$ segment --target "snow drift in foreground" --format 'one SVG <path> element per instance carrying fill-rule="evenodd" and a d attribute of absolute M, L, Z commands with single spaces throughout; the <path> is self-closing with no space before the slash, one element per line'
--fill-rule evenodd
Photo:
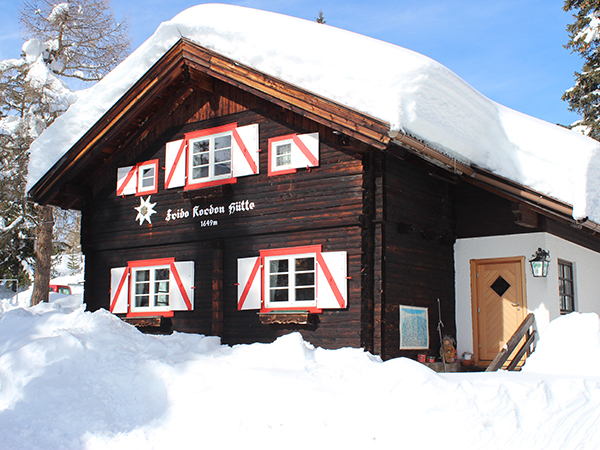
<path fill-rule="evenodd" d="M 598 316 L 594 314 L 575 314 L 555 320 L 541 340 L 534 372 L 479 374 L 436 374 L 423 365 L 405 358 L 384 361 L 358 349 L 327 350 L 313 347 L 294 332 L 268 344 L 225 346 L 215 337 L 178 333 L 168 336 L 144 335 L 104 310 L 86 313 L 79 297 L 73 296 L 29 309 L 15 308 L 0 313 L 0 449 L 132 449 L 213 448 L 226 449 L 256 447 L 267 449 L 334 448 L 388 449 L 392 448 L 447 449 L 597 449 L 600 445 L 600 381 Z M 574 366 L 568 356 L 574 342 L 587 357 Z M 573 369 L 569 375 L 553 375 L 557 366 Z"/>
<path fill-rule="evenodd" d="M 80 100 L 33 143 L 27 190 L 32 187 L 57 160 L 170 48 L 183 36 L 203 46 L 264 72 L 388 122 L 392 130 L 402 130 L 464 162 L 471 162 L 524 185 L 573 205 L 575 218 L 589 217 L 600 224 L 600 144 L 591 138 L 504 107 L 485 97 L 444 66 L 422 55 L 398 46 L 326 25 L 273 13 L 229 5 L 202 4 L 184 11 L 170 21 L 162 23 L 155 33 L 119 66 L 95 86 L 80 95 Z"/>

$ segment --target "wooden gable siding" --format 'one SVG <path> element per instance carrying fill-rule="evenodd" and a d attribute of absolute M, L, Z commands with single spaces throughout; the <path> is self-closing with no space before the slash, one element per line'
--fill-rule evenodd
<path fill-rule="evenodd" d="M 333 348 L 348 346 L 359 347 L 365 340 L 363 323 L 365 319 L 361 299 L 365 294 L 360 283 L 363 267 L 360 217 L 363 212 L 363 156 L 348 145 L 338 145 L 338 137 L 328 128 L 217 80 L 214 94 L 194 92 L 183 100 L 178 108 L 144 133 L 145 138 L 100 172 L 93 175 L 97 186 L 93 198 L 83 210 L 82 243 L 87 260 L 85 301 L 90 309 L 108 308 L 110 268 L 126 266 L 127 261 L 173 256 L 179 261 L 195 260 L 195 308 L 193 312 L 175 312 L 173 318 L 165 320 L 169 329 L 210 334 L 219 329 L 225 343 L 266 342 L 293 330 L 298 330 L 313 344 Z M 348 251 L 349 307 L 343 310 L 326 310 L 316 318 L 317 322 L 307 326 L 282 326 L 261 324 L 256 311 L 237 311 L 237 258 L 257 256 L 260 249 L 323 244 L 323 251 Z M 152 202 L 157 202 L 151 226 L 134 221 L 141 198 L 134 196 L 116 197 L 116 167 L 158 158 L 160 168 L 164 167 L 164 142 L 181 138 L 185 132 L 233 123 L 240 126 L 259 123 L 260 145 L 260 175 L 239 178 L 235 185 L 184 192 L 182 188 L 164 190 L 164 170 L 159 176 L 159 192 L 152 195 Z M 268 177 L 267 172 L 267 142 L 269 137 L 316 131 L 320 134 L 320 166 L 309 170 L 299 168 L 298 173 Z M 200 217 L 165 221 L 167 210 L 185 209 L 191 213 L 195 206 L 204 209 L 247 200 L 255 202 L 255 210 L 232 214 L 220 214 L 208 218 L 219 222 L 217 226 L 203 226 Z M 222 257 L 222 280 L 215 280 L 214 274 L 220 272 L 214 261 Z M 222 286 L 221 303 L 215 297 L 214 285 Z"/>
<path fill-rule="evenodd" d="M 444 325 L 443 333 L 455 336 L 456 330 L 455 320 L 454 269 L 453 244 L 454 240 L 454 197 L 452 184 L 430 175 L 424 167 L 396 157 L 386 153 L 384 183 L 385 218 L 383 233 L 383 257 L 384 293 L 381 328 L 383 358 L 407 356 L 415 358 L 417 353 L 436 355 L 440 345 L 436 326 L 439 321 L 437 299 L 441 302 L 442 318 Z M 399 305 L 428 307 L 430 351 L 399 349 Z"/>

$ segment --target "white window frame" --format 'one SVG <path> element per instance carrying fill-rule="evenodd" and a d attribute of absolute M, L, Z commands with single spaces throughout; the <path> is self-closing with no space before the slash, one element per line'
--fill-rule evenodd
<path fill-rule="evenodd" d="M 286 307 L 295 308 L 304 307 L 309 308 L 313 308 L 317 306 L 316 294 L 317 262 L 316 253 L 305 253 L 290 255 L 268 256 L 264 258 L 265 307 L 269 309 L 285 309 Z M 299 259 L 305 259 L 308 258 L 313 258 L 313 266 L 312 271 L 296 271 L 295 261 Z M 271 261 L 282 261 L 288 260 L 288 272 L 271 272 Z M 313 288 L 313 298 L 310 300 L 296 300 L 296 294 L 298 289 Z M 295 275 L 313 273 L 313 283 L 310 285 L 296 285 L 297 276 Z M 288 282 L 287 286 L 271 286 L 272 277 L 282 276 L 287 275 Z M 287 291 L 287 301 L 281 301 L 271 300 L 271 292 L 279 290 L 282 291 Z"/>
<path fill-rule="evenodd" d="M 130 295 L 131 301 L 131 312 L 154 311 L 170 311 L 170 288 L 173 281 L 170 266 L 168 265 L 152 265 L 154 266 L 133 267 L 131 277 L 131 291 Z M 158 306 L 156 304 L 156 297 L 161 294 L 156 291 L 156 287 L 157 281 L 155 277 L 157 270 L 162 270 L 164 269 L 168 270 L 169 275 L 166 294 L 162 294 L 167 296 L 168 300 L 167 304 Z M 137 279 L 137 273 L 144 271 L 148 271 L 150 275 L 148 280 L 149 288 L 147 294 L 142 294 L 148 296 L 148 306 L 137 306 L 136 303 L 137 297 L 141 295 L 136 292 L 139 283 Z M 166 280 L 160 280 L 157 282 L 163 282 Z"/>
<path fill-rule="evenodd" d="M 292 139 L 287 139 L 285 140 L 277 141 L 273 143 L 272 155 L 273 159 L 273 166 L 271 169 L 272 172 L 275 172 L 285 170 L 293 169 L 292 162 L 293 143 Z M 280 156 L 277 153 L 278 148 L 285 145 L 289 145 L 289 153 L 288 156 L 290 161 L 285 164 L 278 164 L 278 160 Z"/>
<path fill-rule="evenodd" d="M 158 182 L 158 161 L 156 160 L 152 161 L 141 163 L 137 166 L 137 174 L 138 178 L 137 185 L 137 194 L 151 194 L 157 192 Z M 144 177 L 144 171 L 150 167 L 153 171 L 153 175 L 150 177 Z M 148 179 L 152 179 L 152 185 L 144 187 L 144 181 Z"/>
<path fill-rule="evenodd" d="M 233 149 L 233 136 L 231 131 L 228 131 L 189 139 L 188 166 L 188 174 L 189 184 L 197 184 L 226 179 L 233 177 L 233 163 L 232 159 Z M 199 141 L 209 141 L 209 147 L 208 152 L 209 156 L 209 160 L 207 165 L 208 169 L 208 176 L 196 178 L 192 175 L 195 167 L 193 163 L 194 157 L 194 143 Z M 225 160 L 229 162 L 229 173 L 218 175 L 215 174 L 215 165 L 222 163 L 215 160 L 217 151 L 222 149 L 215 149 L 215 143 L 216 139 L 227 136 L 230 138 L 229 153 L 229 160 Z"/>

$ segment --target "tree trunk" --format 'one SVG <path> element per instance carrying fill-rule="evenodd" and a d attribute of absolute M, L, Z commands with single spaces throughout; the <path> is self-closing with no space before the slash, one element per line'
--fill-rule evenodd
<path fill-rule="evenodd" d="M 42 206 L 41 221 L 38 226 L 36 252 L 36 260 L 34 280 L 34 288 L 31 300 L 31 307 L 41 302 L 48 302 L 49 298 L 49 290 L 51 266 L 52 246 L 53 218 L 53 211 L 51 206 Z"/>

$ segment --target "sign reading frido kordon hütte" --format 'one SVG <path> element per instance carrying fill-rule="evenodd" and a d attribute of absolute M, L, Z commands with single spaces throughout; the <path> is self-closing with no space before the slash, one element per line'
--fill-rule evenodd
<path fill-rule="evenodd" d="M 232 215 L 239 212 L 251 211 L 255 209 L 255 203 L 249 200 L 243 200 L 230 203 L 228 206 L 222 205 L 209 205 L 208 207 L 202 208 L 199 206 L 194 206 L 191 210 L 187 208 L 168 209 L 165 215 L 165 221 L 170 222 L 188 218 L 196 219 L 201 218 L 200 224 L 202 227 L 218 225 L 218 220 L 214 219 L 220 215 Z"/>

